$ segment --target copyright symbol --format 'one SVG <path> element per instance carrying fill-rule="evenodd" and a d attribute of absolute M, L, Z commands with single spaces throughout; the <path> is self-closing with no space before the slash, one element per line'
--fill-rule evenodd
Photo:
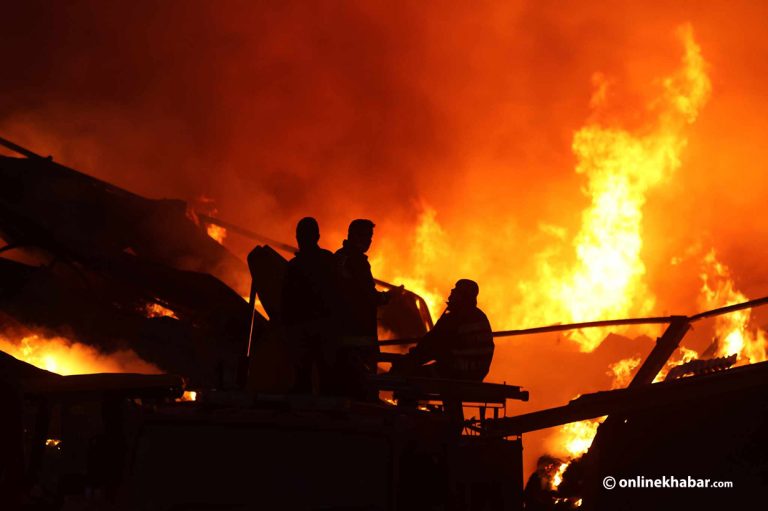
<path fill-rule="evenodd" d="M 610 490 L 616 487 L 616 482 L 615 478 L 611 476 L 608 476 L 603 479 L 603 484 L 604 488 Z"/>

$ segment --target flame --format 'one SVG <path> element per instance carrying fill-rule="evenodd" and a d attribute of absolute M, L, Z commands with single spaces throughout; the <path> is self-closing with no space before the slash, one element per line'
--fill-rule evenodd
<path fill-rule="evenodd" d="M 149 374 L 156 374 L 161 373 L 160 369 L 140 359 L 132 350 L 122 350 L 109 354 L 100 353 L 95 348 L 60 337 L 47 338 L 36 334 L 24 336 L 16 340 L 0 335 L 0 349 L 14 357 L 42 369 L 63 375 L 115 372 L 131 372 Z"/>
<path fill-rule="evenodd" d="M 715 317 L 715 334 L 719 342 L 715 357 L 738 355 L 737 363 L 752 363 L 767 360 L 768 344 L 765 331 L 761 329 L 750 329 L 749 324 L 751 316 L 751 309 L 746 309 Z M 722 307 L 742 302 L 748 301 L 747 297 L 737 289 L 729 268 L 718 260 L 715 250 L 711 249 L 705 256 L 701 275 L 702 283 L 699 298 L 699 306 L 706 310 Z"/>
<path fill-rule="evenodd" d="M 209 237 L 210 237 L 219 243 L 223 245 L 224 240 L 227 235 L 227 230 L 223 227 L 213 224 L 207 224 L 206 231 Z"/>
<path fill-rule="evenodd" d="M 267 318 L 269 317 L 258 295 L 255 295 L 254 302 L 253 306 L 255 309 L 262 317 Z M 241 297 L 246 303 L 249 301 L 250 297 L 246 295 L 242 295 Z"/>
<path fill-rule="evenodd" d="M 60 449 L 61 440 L 59 439 L 46 439 L 45 444 L 46 447 L 53 447 L 59 449 Z"/>
<path fill-rule="evenodd" d="M 640 356 L 623 359 L 609 365 L 609 371 L 606 373 L 613 378 L 611 389 L 623 388 L 627 386 L 631 380 L 633 372 L 641 363 L 641 358 Z"/>
<path fill-rule="evenodd" d="M 672 176 L 681 166 L 681 156 L 687 144 L 687 132 L 709 97 L 711 88 L 707 67 L 690 25 L 683 25 L 676 32 L 684 50 L 678 70 L 657 82 L 661 86 L 640 114 L 644 122 L 623 125 L 614 119 L 606 120 L 602 117 L 612 84 L 609 77 L 594 75 L 595 91 L 591 99 L 594 115 L 574 135 L 571 148 L 576 159 L 575 173 L 585 178 L 584 191 L 589 203 L 580 215 L 580 225 L 574 235 L 561 226 L 541 225 L 540 230 L 558 243 L 532 256 L 536 262 L 533 276 L 517 284 L 521 298 L 515 305 L 502 305 L 509 302 L 509 283 L 498 287 L 486 301 L 490 306 L 488 311 L 494 326 L 512 328 L 647 315 L 654 310 L 656 299 L 646 284 L 646 265 L 642 258 L 644 209 L 648 194 Z M 488 258 L 487 247 L 469 247 L 459 259 L 448 245 L 445 232 L 438 222 L 439 212 L 424 202 L 409 248 L 417 265 L 408 282 L 418 290 L 431 292 L 435 281 L 469 268 L 476 274 L 483 271 L 482 261 Z M 551 452 L 572 458 L 582 455 L 590 446 L 601 420 L 591 420 L 565 425 L 557 429 L 548 442 Z M 584 352 L 593 352 L 608 334 L 607 329 L 586 329 L 565 334 Z M 610 365 L 615 387 L 623 386 L 639 363 L 639 359 L 631 358 Z M 393 276 L 389 262 L 377 252 L 374 272 Z M 642 326 L 634 330 L 649 335 L 658 335 L 659 326 Z M 496 280 L 499 268 L 492 268 L 493 278 L 480 276 L 482 300 L 485 282 Z M 432 297 L 429 301 L 433 316 L 438 302 Z M 516 250 L 517 244 L 501 245 L 503 250 Z"/>
<path fill-rule="evenodd" d="M 604 418 L 570 423 L 562 426 L 561 431 L 566 437 L 562 445 L 566 453 L 571 457 L 578 457 L 585 453 L 589 448 L 599 425 Z"/>
<path fill-rule="evenodd" d="M 589 448 L 596 433 L 598 427 L 605 417 L 569 423 L 558 427 L 553 435 L 548 439 L 549 451 L 558 457 L 568 459 L 563 463 L 567 466 L 571 460 L 576 458 L 586 453 Z M 566 468 L 562 467 L 561 474 Z"/>
<path fill-rule="evenodd" d="M 575 134 L 572 147 L 578 161 L 575 172 L 587 176 L 586 191 L 592 202 L 582 214 L 580 230 L 573 241 L 577 261 L 570 267 L 555 267 L 546 254 L 542 259 L 539 270 L 542 277 L 539 281 L 522 283 L 521 288 L 528 299 L 522 308 L 521 323 L 533 325 L 567 321 L 572 322 L 645 314 L 652 310 L 655 301 L 643 281 L 646 269 L 641 257 L 643 208 L 647 193 L 680 167 L 680 155 L 686 144 L 685 127 L 694 121 L 709 95 L 710 83 L 705 70 L 706 66 L 689 24 L 678 29 L 678 35 L 684 46 L 683 66 L 676 74 L 662 80 L 663 92 L 649 107 L 655 118 L 647 128 L 634 132 L 621 128 L 590 122 Z M 570 338 L 578 342 L 582 351 L 593 351 L 607 334 L 599 328 L 573 333 Z M 604 100 L 607 82 L 598 76 L 598 90 L 593 98 L 592 104 L 599 107 Z"/>
<path fill-rule="evenodd" d="M 481 299 L 491 304 L 487 312 L 495 326 L 510 328 L 648 315 L 657 301 L 645 283 L 646 267 L 642 257 L 643 240 L 642 235 L 643 211 L 648 193 L 671 176 L 681 165 L 680 157 L 687 142 L 687 129 L 709 97 L 710 85 L 705 63 L 690 26 L 679 27 L 677 34 L 684 48 L 680 69 L 659 81 L 659 93 L 646 104 L 643 127 L 629 129 L 600 119 L 611 81 L 600 75 L 595 76 L 596 91 L 592 99 L 595 115 L 573 136 L 572 149 L 577 161 L 575 171 L 586 178 L 584 191 L 589 201 L 580 218 L 580 226 L 574 235 L 559 226 L 543 225 L 539 228 L 558 242 L 546 250 L 533 254 L 535 269 L 530 278 L 516 283 L 522 299 L 509 306 L 509 285 L 486 284 L 497 279 L 498 269 L 483 263 L 488 260 L 487 246 L 468 246 L 458 257 L 439 221 L 439 211 L 422 200 L 421 211 L 410 239 L 397 241 L 410 253 L 409 272 L 393 270 L 401 260 L 378 249 L 371 260 L 374 273 L 387 279 L 402 282 L 425 296 L 434 317 L 440 310 L 440 292 L 455 278 L 474 278 L 481 283 Z M 565 334 L 585 352 L 592 352 L 608 334 L 606 329 L 586 329 Z M 632 327 L 647 335 L 657 334 L 658 326 Z M 519 251 L 516 245 L 502 245 L 502 249 Z M 484 276 L 483 271 L 490 271 L 492 276 Z"/>
<path fill-rule="evenodd" d="M 559 465 L 551 478 L 550 483 L 552 489 L 556 491 L 563 479 L 564 473 L 572 461 L 586 453 L 592 443 L 598 427 L 606 417 L 570 423 L 558 427 L 553 435 L 548 438 L 550 452 L 556 453 L 557 456 L 564 459 Z"/>
<path fill-rule="evenodd" d="M 556 490 L 562 482 L 565 471 L 570 464 L 570 462 L 561 462 L 558 467 L 555 471 L 550 481 L 550 486 L 552 490 Z"/>
<path fill-rule="evenodd" d="M 202 194 L 193 201 L 193 206 L 187 208 L 187 215 L 197 226 L 201 225 L 198 212 L 213 217 L 218 214 L 218 210 L 215 206 L 216 201 L 211 197 Z M 207 235 L 222 245 L 227 235 L 227 230 L 223 227 L 207 222 L 205 226 Z"/>
<path fill-rule="evenodd" d="M 176 315 L 172 310 L 165 307 L 155 302 L 150 302 L 145 305 L 145 313 L 146 317 L 150 318 L 165 317 L 169 317 L 175 319 L 179 319 Z"/>
<path fill-rule="evenodd" d="M 699 358 L 698 352 L 690 348 L 684 346 L 680 346 L 665 364 L 653 380 L 654 383 L 664 381 L 667 375 L 672 368 L 681 364 L 686 363 Z"/>
<path fill-rule="evenodd" d="M 409 267 L 408 276 L 397 272 L 390 280 L 395 283 L 404 285 L 406 289 L 412 290 L 422 297 L 426 303 L 432 317 L 436 319 L 436 315 L 443 307 L 444 299 L 435 286 L 428 285 L 428 280 L 431 270 L 443 260 L 448 251 L 445 232 L 437 220 L 437 211 L 426 203 L 422 201 L 421 210 L 414 234 L 409 241 L 412 258 L 416 263 Z M 382 252 L 378 252 L 371 260 L 371 264 L 374 274 L 386 273 L 388 262 Z"/>

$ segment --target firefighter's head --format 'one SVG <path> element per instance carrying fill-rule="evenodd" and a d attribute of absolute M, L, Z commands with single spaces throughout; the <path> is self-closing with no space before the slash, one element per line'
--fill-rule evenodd
<path fill-rule="evenodd" d="M 468 279 L 460 279 L 456 283 L 449 296 L 447 303 L 449 310 L 456 310 L 464 308 L 477 306 L 477 297 L 479 293 L 479 287 L 477 283 Z"/>
<path fill-rule="evenodd" d="M 374 224 L 371 220 L 365 219 L 356 219 L 351 222 L 348 229 L 347 241 L 354 247 L 364 253 L 370 248 L 372 241 Z"/>
<path fill-rule="evenodd" d="M 320 236 L 318 222 L 312 217 L 303 217 L 298 223 L 296 227 L 296 238 L 300 251 L 310 249 L 317 246 Z"/>

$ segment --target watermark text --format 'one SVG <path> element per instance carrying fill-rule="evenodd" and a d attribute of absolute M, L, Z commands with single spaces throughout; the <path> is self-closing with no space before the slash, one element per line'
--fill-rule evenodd
<path fill-rule="evenodd" d="M 605 489 L 612 490 L 616 488 L 687 488 L 733 488 L 733 482 L 714 480 L 707 478 L 698 478 L 690 476 L 661 476 L 653 477 L 637 476 L 629 478 L 615 478 L 612 476 L 607 476 L 603 478 L 603 486 Z"/>

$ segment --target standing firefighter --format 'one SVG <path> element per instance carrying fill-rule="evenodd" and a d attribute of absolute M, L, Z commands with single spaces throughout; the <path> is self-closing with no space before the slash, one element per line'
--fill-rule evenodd
<path fill-rule="evenodd" d="M 448 298 L 446 311 L 439 319 L 432 330 L 426 334 L 395 369 L 395 372 L 405 372 L 413 375 L 465 380 L 482 381 L 487 374 L 493 357 L 494 347 L 491 326 L 486 316 L 477 306 L 478 284 L 471 280 L 463 279 L 457 281 Z M 433 360 L 434 364 L 426 365 Z"/>
<path fill-rule="evenodd" d="M 320 236 L 318 222 L 313 217 L 305 217 L 298 222 L 296 229 L 296 237 L 299 248 L 294 258 L 288 263 L 283 282 L 282 301 L 282 318 L 289 341 L 295 348 L 297 359 L 297 379 L 295 391 L 304 393 L 311 391 L 313 369 L 317 370 L 321 388 L 328 384 L 328 374 L 327 365 L 322 355 L 328 348 L 328 344 L 335 332 L 339 298 L 337 273 L 334 256 L 331 252 L 317 246 Z"/>
<path fill-rule="evenodd" d="M 376 364 L 372 354 L 378 351 L 377 318 L 377 307 L 386 303 L 390 296 L 388 292 L 380 292 L 376 290 L 374 281 L 366 253 L 372 244 L 374 223 L 366 219 L 356 219 L 350 223 L 347 238 L 335 255 L 340 277 L 342 311 L 340 317 L 340 348 L 337 353 L 336 374 L 338 378 L 338 391 L 344 395 L 364 399 L 373 399 L 374 395 L 367 395 L 365 388 L 365 376 L 376 373 Z"/>

